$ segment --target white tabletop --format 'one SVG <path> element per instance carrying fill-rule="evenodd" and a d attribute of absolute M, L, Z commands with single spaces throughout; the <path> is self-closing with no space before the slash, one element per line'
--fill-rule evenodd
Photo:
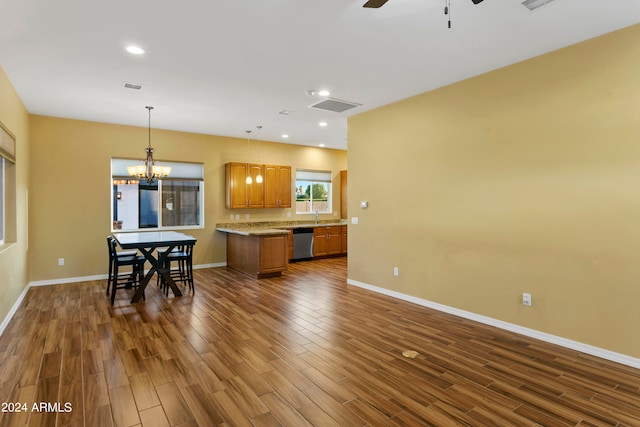
<path fill-rule="evenodd" d="M 151 246 L 167 244 L 182 243 L 195 243 L 196 239 L 189 235 L 183 233 L 172 231 L 150 231 L 148 232 L 116 233 L 113 235 L 122 248 L 131 245 L 142 246 L 147 245 Z"/>

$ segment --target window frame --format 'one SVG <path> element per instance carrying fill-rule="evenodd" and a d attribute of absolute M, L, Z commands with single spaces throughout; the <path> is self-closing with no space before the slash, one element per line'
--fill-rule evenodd
<path fill-rule="evenodd" d="M 327 193 L 327 201 L 326 199 L 327 206 L 326 210 L 318 210 L 318 214 L 328 214 L 332 213 L 333 192 L 332 171 L 322 170 L 296 169 L 295 184 L 296 191 L 295 198 L 296 214 L 302 215 L 309 214 L 315 215 L 313 195 L 313 186 L 316 184 L 328 184 Z M 300 182 L 304 182 L 309 184 L 310 196 L 310 211 L 298 211 L 298 204 L 297 189 Z"/>
<path fill-rule="evenodd" d="M 15 176 L 16 154 L 16 138 L 2 122 L 0 122 L 0 161 L 2 165 L 0 168 L 0 247 L 17 242 L 16 220 L 15 216 L 16 198 L 16 180 Z"/>
<path fill-rule="evenodd" d="M 115 220 L 117 197 L 117 185 L 122 185 L 128 183 L 133 185 L 134 181 L 138 187 L 136 194 L 138 194 L 138 204 L 140 199 L 140 183 L 145 181 L 129 176 L 124 176 L 123 170 L 126 170 L 126 166 L 140 161 L 138 160 L 119 158 L 111 158 L 110 191 L 111 197 L 110 210 L 111 232 L 118 232 L 166 231 L 175 230 L 205 229 L 205 205 L 204 164 L 200 163 L 178 162 L 162 162 L 162 165 L 172 167 L 172 173 L 177 172 L 176 176 L 170 176 L 163 179 L 153 180 L 157 187 L 156 207 L 157 211 L 157 227 L 140 227 L 139 211 L 137 228 L 131 228 L 121 229 L 115 227 L 116 219 Z M 182 181 L 197 182 L 197 199 L 198 209 L 197 213 L 198 223 L 199 224 L 162 226 L 163 216 L 163 181 Z"/>

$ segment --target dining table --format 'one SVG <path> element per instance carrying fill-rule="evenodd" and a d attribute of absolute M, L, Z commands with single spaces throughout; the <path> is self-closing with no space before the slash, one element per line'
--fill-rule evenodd
<path fill-rule="evenodd" d="M 169 268 L 165 267 L 165 260 L 174 248 L 185 245 L 196 245 L 196 238 L 180 232 L 172 231 L 143 231 L 141 232 L 128 232 L 114 233 L 113 235 L 119 246 L 123 249 L 135 249 L 139 250 L 151 266 L 145 275 L 132 298 L 130 303 L 136 303 L 140 301 L 144 294 L 145 289 L 154 274 L 158 273 L 164 280 L 172 291 L 175 296 L 183 295 L 171 276 Z M 157 248 L 166 248 L 159 252 Z"/>

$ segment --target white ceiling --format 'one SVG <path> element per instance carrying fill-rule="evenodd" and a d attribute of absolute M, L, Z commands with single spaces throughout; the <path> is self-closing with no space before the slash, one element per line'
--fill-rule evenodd
<path fill-rule="evenodd" d="M 245 131 L 262 124 L 261 139 L 282 142 L 281 133 L 290 134 L 289 143 L 347 149 L 346 117 L 640 22 L 640 0 L 557 0 L 532 12 L 515 0 L 487 0 L 476 6 L 469 0 L 452 0 L 452 29 L 448 29 L 443 10 L 446 0 L 390 0 L 381 9 L 363 9 L 364 0 L 113 0 L 98 2 L 83 0 L 0 0 L 0 63 L 30 114 L 43 115 L 147 127 L 146 105 L 153 105 L 152 127 L 182 131 L 246 138 Z M 342 113 L 317 111 L 307 107 L 320 99 L 307 96 L 306 91 L 327 88 L 333 97 L 363 105 Z M 127 44 L 136 44 L 147 50 L 145 56 L 135 56 L 123 50 Z M 144 85 L 141 91 L 122 88 L 125 81 Z M 329 125 L 321 129 L 317 123 L 323 119 Z M 279 114 L 282 109 L 295 112 L 287 116 Z"/>

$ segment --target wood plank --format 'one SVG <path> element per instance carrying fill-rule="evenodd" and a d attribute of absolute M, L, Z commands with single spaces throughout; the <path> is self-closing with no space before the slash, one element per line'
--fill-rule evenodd
<path fill-rule="evenodd" d="M 149 376 L 146 372 L 143 372 L 138 374 L 134 375 L 129 378 L 132 392 L 138 409 L 140 411 L 161 405 L 153 384 Z"/>
<path fill-rule="evenodd" d="M 132 426 L 141 422 L 140 421 L 133 394 L 129 385 L 129 384 L 109 389 L 109 393 L 113 418 L 115 426 Z"/>
<path fill-rule="evenodd" d="M 143 427 L 171 427 L 162 407 L 160 405 L 149 408 L 140 411 L 140 415 L 141 423 Z"/>
<path fill-rule="evenodd" d="M 166 415 L 169 421 L 172 426 L 178 425 L 194 419 L 194 414 L 192 413 L 175 383 L 166 383 L 156 387 L 156 391 L 164 409 Z"/>
<path fill-rule="evenodd" d="M 262 401 L 263 401 L 274 415 L 283 425 L 290 426 L 297 426 L 304 427 L 311 426 L 311 423 L 279 395 L 275 391 L 261 396 Z"/>
<path fill-rule="evenodd" d="M 182 389 L 180 391 L 184 400 L 188 406 L 193 417 L 198 424 L 202 426 L 212 426 L 222 424 L 224 420 L 220 413 L 216 408 L 216 404 L 211 398 L 212 394 L 206 393 L 200 385 L 196 384 Z"/>

